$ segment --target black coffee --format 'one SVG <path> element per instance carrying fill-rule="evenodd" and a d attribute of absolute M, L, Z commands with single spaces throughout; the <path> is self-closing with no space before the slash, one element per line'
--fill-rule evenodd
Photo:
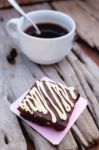
<path fill-rule="evenodd" d="M 68 32 L 69 31 L 65 28 L 57 24 L 47 23 L 38 23 L 37 25 L 39 29 L 41 32 L 42 33 L 38 35 L 37 33 L 36 35 L 35 29 L 31 26 L 27 28 L 24 32 L 29 35 L 32 36 L 38 37 L 41 38 L 55 38 L 63 36 L 67 34 Z"/>

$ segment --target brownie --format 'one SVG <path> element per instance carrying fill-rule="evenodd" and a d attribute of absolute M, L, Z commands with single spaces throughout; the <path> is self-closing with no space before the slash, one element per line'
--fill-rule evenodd
<path fill-rule="evenodd" d="M 58 131 L 61 131 L 65 129 L 66 127 L 72 112 L 74 108 L 75 104 L 78 100 L 80 96 L 79 92 L 73 87 L 68 87 L 65 85 L 60 84 L 62 83 L 57 83 L 45 81 L 37 80 L 26 95 L 20 104 L 18 108 L 19 111 L 21 116 L 28 120 L 32 121 L 32 122 L 42 126 L 46 126 L 51 127 Z"/>

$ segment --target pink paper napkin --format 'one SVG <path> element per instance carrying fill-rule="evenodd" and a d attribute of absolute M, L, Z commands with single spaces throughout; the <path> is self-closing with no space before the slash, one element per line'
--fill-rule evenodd
<path fill-rule="evenodd" d="M 38 132 L 50 142 L 54 145 L 58 145 L 64 137 L 66 134 L 70 129 L 73 125 L 80 115 L 84 110 L 87 105 L 87 100 L 81 97 L 79 99 L 76 104 L 72 113 L 70 119 L 66 128 L 65 129 L 65 130 L 59 132 L 51 128 L 47 127 L 43 127 L 33 123 L 32 122 L 25 119 L 21 117 L 17 108 L 18 108 L 20 103 L 23 99 L 27 93 L 29 91 L 27 91 L 10 106 L 10 110 L 13 112 L 23 120 L 30 126 Z M 52 81 L 51 79 L 44 77 L 40 80 L 45 80 L 49 81 L 48 80 Z"/>

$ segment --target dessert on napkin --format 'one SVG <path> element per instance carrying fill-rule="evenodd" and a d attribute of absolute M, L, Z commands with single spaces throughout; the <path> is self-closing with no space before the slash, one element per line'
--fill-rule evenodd
<path fill-rule="evenodd" d="M 55 83 L 51 81 L 47 81 L 37 80 L 35 83 L 20 103 L 18 109 L 20 113 L 20 116 L 39 125 L 44 126 L 48 126 L 58 131 L 61 131 L 65 129 L 69 121 L 69 119 L 71 115 L 75 105 L 78 100 L 80 96 L 78 91 L 73 87 L 67 87 L 67 86 L 60 83 Z"/>
<path fill-rule="evenodd" d="M 31 127 L 39 133 L 44 137 L 50 142 L 55 145 L 58 145 L 70 129 L 83 111 L 87 105 L 87 100 L 80 96 L 79 95 L 78 91 L 76 90 L 72 87 L 68 87 L 63 85 L 59 83 L 56 83 L 52 80 L 46 77 L 44 77 L 39 80 L 34 84 L 32 88 L 31 88 L 26 92 L 21 95 L 12 105 L 11 103 L 10 110 L 13 112 L 23 120 Z M 33 104 L 31 106 L 35 103 L 33 103 L 34 98 L 33 97 L 33 101 L 30 96 L 35 97 L 33 93 L 37 92 L 36 93 L 36 98 L 37 100 L 34 106 L 36 107 L 34 112 L 34 107 L 30 108 L 29 104 Z M 52 122 L 52 113 L 48 111 L 50 110 L 52 111 L 54 115 L 53 116 L 54 118 Z M 37 85 L 37 82 L 39 83 L 38 89 L 42 92 L 38 93 Z M 51 99 L 55 106 L 54 105 L 55 108 L 54 109 L 50 101 Z M 61 102 L 61 104 L 56 103 L 56 100 L 58 99 L 59 102 Z M 33 116 L 35 116 L 36 121 L 34 124 L 34 120 Z M 42 122 L 43 123 L 40 122 L 41 125 L 38 124 L 39 121 L 37 120 L 41 120 Z M 44 89 L 41 88 L 41 85 L 43 84 Z M 33 88 L 34 89 L 32 93 L 30 92 Z M 58 112 L 58 114 L 56 110 L 57 108 L 59 109 Z M 62 115 L 60 118 L 59 112 L 61 112 L 61 116 Z M 38 105 L 38 104 L 42 104 L 43 105 Z M 62 130 L 59 132 L 57 131 Z M 43 99 L 40 99 L 42 98 L 43 96 Z M 64 116 L 65 113 L 65 118 Z M 56 98 L 57 95 L 57 99 Z M 50 100 L 49 98 L 50 96 Z M 27 101 L 28 99 L 28 103 Z M 38 110 L 39 108 L 39 112 Z M 64 121 L 63 119 L 64 117 Z"/>

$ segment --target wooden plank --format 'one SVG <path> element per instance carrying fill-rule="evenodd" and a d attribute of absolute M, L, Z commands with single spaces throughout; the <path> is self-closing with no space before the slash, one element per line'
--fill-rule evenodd
<path fill-rule="evenodd" d="M 96 64 L 96 63 L 92 61 L 92 59 L 87 56 L 83 51 L 83 50 L 80 46 L 79 44 L 75 43 L 73 47 L 73 50 L 78 58 L 81 60 L 79 61 L 82 61 L 87 68 L 88 70 L 93 76 L 97 81 L 98 83 L 99 81 L 99 68 Z"/>
<path fill-rule="evenodd" d="M 89 56 L 90 59 L 93 60 L 94 64 L 95 62 L 96 64 L 99 68 L 99 54 L 97 50 L 92 48 L 86 43 L 80 39 L 77 41 L 79 45 L 80 48 L 81 46 L 81 48 L 86 55 Z"/>
<path fill-rule="evenodd" d="M 38 150 L 57 150 L 57 148 L 51 144 L 44 138 L 40 135 L 38 134 L 40 133 L 38 133 L 27 125 L 26 123 L 23 123 L 24 126 L 27 130 L 29 136 L 32 140 L 33 142 L 34 140 L 35 145 L 35 149 Z"/>
<path fill-rule="evenodd" d="M 21 17 L 20 16 L 18 13 L 15 9 L 11 8 L 12 9 L 0 10 L 0 18 L 4 18 L 4 25 L 9 19 L 17 17 Z M 38 5 L 32 5 L 27 7 L 27 6 L 22 7 L 22 8 L 26 13 L 32 11 L 38 10 L 41 9 L 39 10 L 46 9 L 50 9 L 49 5 L 46 3 Z M 0 21 L 0 23 L 1 23 L 1 22 Z"/>
<path fill-rule="evenodd" d="M 91 1 L 93 0 L 86 0 L 86 5 L 87 5 L 92 9 L 92 13 L 99 18 L 98 13 L 96 14 L 94 13 L 99 12 L 99 1 L 97 0 Z"/>
<path fill-rule="evenodd" d="M 84 97 L 86 98 L 86 96 L 82 88 L 79 80 L 76 75 L 74 70 L 71 65 L 67 59 L 63 59 L 62 61 L 58 63 L 57 71 L 59 72 L 64 79 L 66 83 L 70 86 L 74 86 L 78 89 L 79 89 L 80 94 Z M 67 74 L 69 74 L 69 77 L 67 77 Z"/>
<path fill-rule="evenodd" d="M 11 113 L 8 107 L 5 102 L 7 99 L 3 97 L 1 97 L 2 100 L 0 110 L 1 108 L 0 113 L 2 115 L 2 119 L 0 116 L 0 149 L 2 150 L 6 150 L 4 149 L 9 150 L 9 149 L 11 150 L 16 149 L 16 147 L 21 150 L 27 150 L 27 148 L 25 140 L 19 125 L 17 120 L 15 116 Z M 5 109 L 6 106 L 6 111 Z"/>
<path fill-rule="evenodd" d="M 25 55 L 22 55 L 22 56 L 24 63 L 27 67 L 28 69 L 29 67 L 29 70 L 33 76 L 34 78 L 39 79 L 43 77 L 44 77 L 45 74 L 44 73 L 40 67 L 41 66 L 34 64 L 36 63 L 32 63 L 29 59 L 27 59 Z"/>
<path fill-rule="evenodd" d="M 99 109 L 99 105 L 98 100 L 97 100 L 95 95 L 94 94 L 91 90 L 87 82 L 86 83 L 86 79 L 85 70 L 86 70 L 86 73 L 88 76 L 87 80 L 89 78 L 90 80 L 90 75 L 89 77 L 87 70 L 86 69 L 71 51 L 70 55 L 67 56 L 77 75 L 80 81 L 85 93 L 88 98 L 89 105 L 88 105 L 90 110 L 92 113 L 94 117 L 94 121 L 95 120 L 98 127 L 99 129 L 99 121 L 98 123 L 99 119 L 98 111 Z M 91 79 L 90 81 L 90 85 L 92 81 L 93 82 Z M 94 81 L 96 84 L 97 82 Z"/>
<path fill-rule="evenodd" d="M 99 12 L 99 1 L 95 0 L 94 1 L 90 0 L 83 1 L 79 0 L 74 1 L 76 2 L 76 6 L 77 4 L 79 8 L 80 7 L 83 11 L 86 11 L 89 15 L 93 17 L 97 20 L 99 21 L 99 14 L 98 16 Z"/>
<path fill-rule="evenodd" d="M 1 71 L 1 65 L 0 68 L 0 149 L 3 150 L 11 150 L 16 149 L 17 146 L 17 149 L 23 150 L 27 150 L 27 147 L 26 142 L 20 127 L 17 119 L 15 115 L 9 110 L 9 105 L 10 107 L 7 97 L 7 88 L 5 86 L 5 79 L 4 79 L 2 74 Z"/>
<path fill-rule="evenodd" d="M 73 137 L 73 136 L 71 132 L 69 131 L 66 136 L 65 136 L 61 142 L 58 147 L 58 150 L 75 150 L 73 149 L 78 150 L 78 147 L 76 143 L 75 144 L 75 140 L 69 140 L 74 138 Z"/>
<path fill-rule="evenodd" d="M 23 5 L 24 3 L 24 5 L 28 4 L 39 3 L 43 2 L 47 2 L 49 0 L 17 0 L 18 3 Z M 0 8 L 5 8 L 11 6 L 8 2 L 7 0 L 0 0 Z"/>
<path fill-rule="evenodd" d="M 91 47 L 97 47 L 95 48 L 99 49 L 99 32 L 98 28 L 99 26 L 99 21 L 95 18 L 89 13 L 88 12 L 88 11 L 83 10 L 81 6 L 80 8 L 80 5 L 76 5 L 78 4 L 74 1 L 66 1 L 62 2 L 54 2 L 52 3 L 54 8 L 61 11 L 66 13 L 73 17 L 75 19 L 77 26 L 77 32 L 81 38 L 82 39 L 88 43 Z"/>
<path fill-rule="evenodd" d="M 76 73 L 75 72 L 75 67 L 70 65 L 73 64 L 77 67 L 77 63 L 76 66 L 74 63 L 74 61 L 70 64 L 67 60 L 63 59 L 65 60 L 63 60 L 59 63 L 58 64 L 59 68 L 56 69 L 61 73 L 61 75 L 65 80 L 68 84 L 69 82 L 71 86 L 72 85 L 76 87 L 78 90 L 79 88 L 79 91 L 83 97 L 86 97 L 86 95 L 84 91 L 83 90 L 82 84 L 80 82 L 79 78 L 76 77 L 78 77 Z M 75 134 L 80 132 L 77 132 L 79 130 L 80 130 L 80 131 L 83 135 L 83 136 L 79 137 L 81 136 L 78 134 L 78 138 L 81 143 L 84 143 L 82 144 L 86 146 L 90 145 L 90 142 L 94 141 L 91 139 L 94 139 L 90 137 L 92 137 L 93 134 L 94 136 L 94 130 L 93 133 L 91 132 L 92 130 L 91 127 L 94 126 L 96 128 L 94 125 L 96 124 L 92 123 L 91 124 L 92 126 L 89 128 L 89 125 L 90 123 L 87 124 L 86 120 L 93 122 L 93 120 L 89 113 L 87 109 L 82 113 L 82 114 L 77 121 L 77 124 L 79 124 L 78 128 L 79 129 L 77 130 Z M 82 140 L 82 137 L 84 137 L 85 140 L 86 138 L 86 142 L 85 144 L 84 140 Z M 96 138 L 98 135 L 98 131 L 96 134 Z M 72 56 L 68 54 L 68 57 L 70 57 Z M 89 134 L 91 133 L 92 135 Z M 76 59 L 72 59 L 74 60 Z M 69 73 L 69 77 L 68 75 Z M 87 145 L 85 145 L 86 143 Z M 83 127 L 85 128 L 82 128 Z"/>

